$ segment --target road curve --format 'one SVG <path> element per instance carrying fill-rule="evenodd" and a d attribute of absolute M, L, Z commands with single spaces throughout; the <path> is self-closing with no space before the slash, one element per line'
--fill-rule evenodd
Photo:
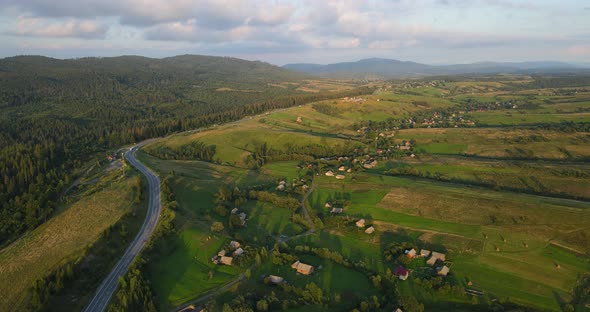
<path fill-rule="evenodd" d="M 117 288 L 119 277 L 124 276 L 133 261 L 143 248 L 155 229 L 161 212 L 160 183 L 159 177 L 135 158 L 135 152 L 142 146 L 152 141 L 148 140 L 138 144 L 127 150 L 124 155 L 128 163 L 134 167 L 139 171 L 147 178 L 149 191 L 148 208 L 147 214 L 144 223 L 133 241 L 125 251 L 125 253 L 99 287 L 91 301 L 84 310 L 86 312 L 101 312 L 105 311 L 114 293 Z"/>

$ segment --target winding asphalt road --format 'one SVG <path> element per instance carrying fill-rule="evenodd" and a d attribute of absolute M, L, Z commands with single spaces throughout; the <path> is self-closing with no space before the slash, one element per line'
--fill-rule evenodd
<path fill-rule="evenodd" d="M 141 172 L 147 178 L 149 190 L 148 209 L 145 221 L 135 238 L 126 250 L 124 254 L 97 290 L 92 300 L 84 310 L 86 312 L 101 312 L 105 311 L 117 287 L 119 278 L 124 276 L 134 259 L 141 251 L 152 234 L 156 227 L 161 210 L 160 187 L 160 181 L 157 175 L 155 174 L 135 158 L 135 152 L 142 146 L 153 140 L 149 140 L 140 143 L 132 147 L 124 153 L 127 162 Z"/>

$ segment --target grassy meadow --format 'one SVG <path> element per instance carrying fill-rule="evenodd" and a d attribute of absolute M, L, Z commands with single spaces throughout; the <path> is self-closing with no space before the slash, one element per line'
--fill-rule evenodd
<path fill-rule="evenodd" d="M 386 246 L 395 242 L 409 242 L 418 247 L 445 252 L 451 272 L 448 278 L 456 285 L 484 292 L 484 296 L 474 299 L 464 294 L 445 294 L 423 288 L 415 278 L 397 284 L 401 294 L 414 296 L 430 310 L 468 310 L 471 304 L 487 306 L 492 299 L 550 311 L 560 311 L 579 275 L 590 270 L 590 213 L 588 167 L 590 132 L 536 127 L 540 124 L 557 125 L 565 121 L 579 123 L 590 121 L 587 108 L 590 91 L 570 95 L 570 89 L 514 89 L 534 81 L 527 77 L 507 76 L 496 81 L 445 82 L 436 86 L 415 86 L 416 81 L 405 85 L 384 87 L 380 94 L 366 95 L 360 103 L 338 100 L 322 101 L 323 111 L 313 104 L 275 111 L 195 132 L 177 134 L 151 144 L 148 148 L 177 148 L 198 141 L 217 147 L 213 162 L 163 160 L 141 153 L 141 159 L 163 175 L 173 174 L 173 187 L 179 207 L 174 252 L 150 266 L 150 275 L 163 307 L 168 308 L 198 297 L 235 278 L 242 269 L 213 266 L 208 259 L 222 245 L 235 237 L 254 246 L 273 246 L 269 242 L 281 235 L 294 238 L 288 241 L 289 246 L 303 245 L 335 251 L 351 261 L 367 263 L 374 272 L 393 270 L 397 264 L 382 257 Z M 287 181 L 299 180 L 307 170 L 297 167 L 301 159 L 269 161 L 255 170 L 247 160 L 263 142 L 271 149 L 283 150 L 290 146 L 320 145 L 335 149 L 344 146 L 358 146 L 380 162 L 375 169 L 350 171 L 341 181 L 323 174 L 326 169 L 336 170 L 341 163 L 336 160 L 322 160 L 322 174 L 313 175 L 313 186 L 305 203 L 312 220 L 317 220 L 314 234 L 292 221 L 290 212 L 267 202 L 248 200 L 239 206 L 249 216 L 247 227 L 230 232 L 211 233 L 209 226 L 213 221 L 227 221 L 212 212 L 214 194 L 221 185 L 265 185 L 268 192 L 276 192 L 272 184 L 283 178 Z M 418 113 L 452 109 L 468 102 L 498 102 L 525 103 L 524 107 L 475 111 L 464 115 L 477 123 L 472 127 L 430 128 L 417 123 L 413 128 L 380 130 L 391 134 L 395 143 L 414 139 L 413 158 L 404 156 L 385 160 L 375 152 L 376 146 L 361 136 L 352 126 L 360 122 L 410 118 Z M 322 268 L 311 276 L 298 275 L 287 265 L 274 265 L 265 260 L 252 271 L 252 277 L 244 283 L 266 294 L 274 289 L 259 282 L 260 275 L 276 274 L 300 288 L 312 281 L 328 294 L 338 293 L 353 298 L 367 297 L 377 293 L 365 275 L 329 260 L 310 255 L 300 255 L 301 259 Z M 376 233 L 367 234 L 353 225 L 361 217 L 376 228 Z M 324 203 L 342 201 L 345 212 L 334 217 Z M 396 168 L 412 169 L 414 174 L 395 173 Z M 210 270 L 216 271 L 212 279 L 207 276 Z M 334 310 L 351 308 L 335 305 Z"/>

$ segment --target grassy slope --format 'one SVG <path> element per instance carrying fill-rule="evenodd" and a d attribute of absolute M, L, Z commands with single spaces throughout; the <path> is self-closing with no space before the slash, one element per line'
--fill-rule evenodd
<path fill-rule="evenodd" d="M 84 196 L 47 222 L 32 232 L 27 234 L 0 252 L 0 295 L 0 310 L 12 310 L 16 307 L 23 308 L 26 292 L 36 280 L 43 277 L 49 272 L 60 265 L 80 255 L 84 248 L 95 242 L 103 231 L 115 223 L 126 213 L 130 212 L 133 205 L 133 195 L 131 191 L 131 187 L 139 177 L 133 177 L 118 181 L 119 172 L 113 172 L 102 178 L 97 186 L 93 186 L 97 191 Z"/>
<path fill-rule="evenodd" d="M 403 161 L 403 163 L 411 166 L 424 175 L 428 173 L 432 174 L 439 173 L 444 177 L 451 179 L 455 178 L 467 181 L 508 187 L 514 189 L 525 189 L 533 187 L 549 190 L 553 193 L 560 193 L 583 197 L 589 196 L 587 191 L 590 187 L 590 182 L 587 178 L 561 174 L 562 169 L 583 172 L 590 172 L 590 166 L 582 163 L 568 164 L 537 163 L 530 161 L 505 161 L 438 156 L 439 157 L 424 157 Z"/>
<path fill-rule="evenodd" d="M 489 157 L 530 157 L 556 159 L 563 159 L 568 156 L 562 150 L 567 150 L 574 157 L 590 157 L 590 151 L 585 147 L 588 134 L 580 133 L 566 133 L 554 131 L 513 129 L 465 129 L 461 128 L 453 129 L 427 129 L 421 128 L 401 130 L 397 138 L 406 140 L 415 139 L 418 143 L 418 149 L 423 149 L 427 152 L 434 154 L 465 154 Z M 531 135 L 541 135 L 548 141 L 542 142 L 514 143 L 509 140 L 519 137 L 527 137 Z"/>

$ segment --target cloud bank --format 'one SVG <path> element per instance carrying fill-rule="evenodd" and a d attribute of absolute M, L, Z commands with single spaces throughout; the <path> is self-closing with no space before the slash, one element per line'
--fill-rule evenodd
<path fill-rule="evenodd" d="M 86 41 L 88 47 L 102 46 L 100 50 L 106 54 L 119 52 L 131 43 L 135 46 L 156 49 L 147 51 L 147 55 L 165 52 L 211 53 L 238 56 L 290 60 L 306 57 L 313 59 L 345 59 L 376 56 L 399 57 L 424 61 L 430 57 L 434 63 L 462 59 L 469 55 L 471 60 L 488 59 L 492 60 L 513 59 L 545 53 L 546 58 L 568 58 L 583 59 L 587 47 L 582 36 L 590 27 L 586 14 L 588 8 L 570 0 L 554 3 L 550 1 L 484 0 L 426 0 L 422 1 L 400 0 L 357 1 L 353 0 L 299 1 L 265 0 L 253 1 L 231 0 L 1 0 L 0 5 L 0 31 L 8 46 L 1 54 L 28 49 L 32 46 L 41 46 L 50 39 L 63 41 L 50 43 L 79 50 Z M 104 45 L 96 44 L 97 40 L 105 41 Z"/>

